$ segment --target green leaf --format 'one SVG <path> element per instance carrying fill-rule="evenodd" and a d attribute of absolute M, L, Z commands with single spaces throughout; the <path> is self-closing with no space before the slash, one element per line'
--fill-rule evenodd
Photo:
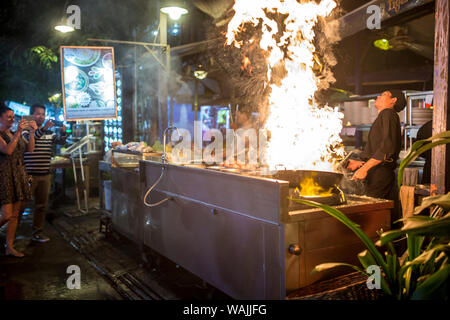
<path fill-rule="evenodd" d="M 358 258 L 362 266 L 367 270 L 368 267 L 372 265 L 377 265 L 375 260 L 368 250 L 365 250 L 358 254 Z M 392 295 L 392 293 L 390 287 L 386 281 L 385 277 L 382 274 L 380 280 L 381 284 L 381 288 L 386 294 L 391 295 Z M 393 279 L 395 279 L 395 276 L 394 276 L 391 271 L 388 277 L 392 283 Z M 389 268 L 389 264 L 388 262 L 388 266 Z M 387 269 L 390 270 L 390 268 Z"/>
<path fill-rule="evenodd" d="M 445 265 L 446 264 L 445 262 L 448 257 L 446 253 L 447 252 L 436 252 L 436 255 L 433 261 L 427 261 L 429 262 L 424 265 L 424 272 L 431 273 L 433 273 L 438 270 L 441 269 L 442 265 L 442 263 L 443 261 Z"/>
<path fill-rule="evenodd" d="M 443 285 L 446 284 L 450 276 L 450 265 L 447 266 L 433 274 L 420 284 L 412 294 L 411 297 L 412 300 L 428 300 L 433 298 L 433 294 Z"/>
<path fill-rule="evenodd" d="M 311 272 L 311 274 L 315 274 L 315 273 L 324 271 L 338 267 L 348 267 L 353 269 L 366 275 L 368 274 L 362 269 L 356 266 L 350 264 L 342 263 L 322 263 L 324 264 L 317 265 Z"/>
<path fill-rule="evenodd" d="M 398 188 L 400 189 L 403 179 L 403 175 L 404 169 L 422 153 L 431 149 L 436 146 L 444 144 L 450 143 L 450 131 L 446 131 L 441 133 L 427 139 L 417 141 L 412 145 L 410 150 L 399 166 L 398 175 Z"/>
<path fill-rule="evenodd" d="M 403 225 L 402 229 L 407 229 L 416 227 L 424 225 L 426 223 L 436 221 L 436 219 L 428 216 L 421 216 L 417 215 L 415 216 L 411 216 L 405 219 L 402 219 L 404 226 Z"/>
<path fill-rule="evenodd" d="M 403 235 L 407 234 L 409 236 L 431 236 L 450 235 L 450 217 L 443 217 L 445 218 L 438 219 L 421 223 L 418 226 L 405 228 L 404 226 L 401 230 L 393 230 L 383 233 L 380 239 L 382 244 L 383 245 L 396 239 Z"/>
<path fill-rule="evenodd" d="M 405 291 L 401 293 L 403 294 L 407 297 L 409 297 L 410 293 L 411 285 L 412 272 L 412 268 L 408 268 L 406 271 L 404 278 L 404 287 Z"/>
<path fill-rule="evenodd" d="M 409 261 L 405 264 L 405 268 L 406 267 L 410 265 L 426 264 L 432 262 L 434 263 L 434 260 L 436 256 L 439 252 L 446 251 L 450 251 L 450 245 L 446 245 L 444 244 L 442 245 L 438 245 L 435 247 L 429 250 L 424 251 L 423 253 L 411 261 Z"/>
<path fill-rule="evenodd" d="M 407 240 L 408 256 L 408 260 L 411 261 L 415 259 L 420 253 L 420 249 L 424 239 L 424 237 L 419 237 L 409 234 Z"/>
<path fill-rule="evenodd" d="M 30 49 L 30 52 L 35 54 L 39 57 L 40 63 L 46 67 L 47 69 L 51 69 L 53 64 L 57 62 L 58 60 L 57 56 L 53 51 L 53 50 L 44 46 L 37 46 Z"/>
<path fill-rule="evenodd" d="M 422 276 L 421 276 L 417 279 L 417 283 L 419 283 L 423 282 L 429 278 L 430 278 L 432 274 L 426 274 Z"/>
<path fill-rule="evenodd" d="M 439 270 L 443 269 L 444 267 L 445 269 L 446 264 L 447 266 L 449 262 L 449 258 L 447 255 L 444 259 L 443 258 L 441 263 L 441 261 L 437 262 L 440 263 Z M 437 258 L 436 260 L 438 260 Z"/>
<path fill-rule="evenodd" d="M 360 262 L 364 269 L 366 269 L 371 265 L 377 265 L 375 260 L 368 250 L 365 250 L 360 253 L 357 256 Z"/>
<path fill-rule="evenodd" d="M 421 205 L 416 207 L 414 210 L 414 214 L 416 215 L 423 211 L 425 209 L 431 206 L 436 205 L 442 208 L 447 212 L 450 211 L 450 191 L 448 194 L 442 195 L 431 196 L 424 198 L 423 199 Z"/>

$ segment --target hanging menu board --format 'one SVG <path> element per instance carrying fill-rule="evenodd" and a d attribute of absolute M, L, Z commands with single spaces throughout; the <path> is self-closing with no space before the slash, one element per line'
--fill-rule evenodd
<path fill-rule="evenodd" d="M 112 119 L 117 117 L 117 108 L 115 82 L 114 53 L 113 47 L 89 47 L 63 46 L 60 48 L 61 54 L 61 67 L 64 111 L 65 121 L 88 120 L 95 120 Z"/>

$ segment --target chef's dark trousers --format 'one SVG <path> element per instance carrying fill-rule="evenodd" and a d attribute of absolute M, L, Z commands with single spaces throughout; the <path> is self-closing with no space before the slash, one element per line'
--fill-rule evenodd
<path fill-rule="evenodd" d="M 385 166 L 380 165 L 370 169 L 367 175 L 366 182 L 366 195 L 371 197 L 385 199 L 394 200 L 392 192 L 394 186 L 395 180 L 395 174 L 393 169 Z"/>
<path fill-rule="evenodd" d="M 395 170 L 395 168 L 389 166 L 379 165 L 369 170 L 366 180 L 366 190 L 365 194 L 370 197 L 385 199 L 394 201 L 394 207 L 391 212 L 391 227 L 396 228 L 400 227 L 400 225 L 394 223 L 402 218 L 401 213 L 400 202 L 398 198 L 398 191 Z"/>

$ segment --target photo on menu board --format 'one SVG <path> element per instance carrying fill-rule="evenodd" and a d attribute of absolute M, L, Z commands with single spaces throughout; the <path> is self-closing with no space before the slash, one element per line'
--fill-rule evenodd
<path fill-rule="evenodd" d="M 61 46 L 61 61 L 64 115 L 66 121 L 85 120 L 99 120 L 116 118 L 117 114 L 117 107 L 115 91 L 115 81 L 114 52 L 113 47 L 85 47 Z"/>

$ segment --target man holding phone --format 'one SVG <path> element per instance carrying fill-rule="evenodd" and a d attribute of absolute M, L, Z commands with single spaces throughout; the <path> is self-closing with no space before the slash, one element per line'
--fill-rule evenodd
<path fill-rule="evenodd" d="M 50 165 L 52 152 L 52 146 L 54 143 L 63 145 L 66 141 L 66 127 L 62 125 L 60 137 L 48 129 L 55 125 L 49 120 L 43 126 L 45 119 L 45 106 L 38 104 L 34 104 L 31 108 L 31 114 L 39 129 L 35 131 L 35 148 L 33 152 L 25 152 L 24 157 L 27 173 L 32 177 L 31 190 L 35 204 L 34 211 L 32 240 L 39 242 L 46 242 L 50 240 L 43 232 L 45 221 L 45 217 L 47 209 L 51 183 Z M 23 134 L 27 138 L 28 132 Z"/>
<path fill-rule="evenodd" d="M 24 120 L 28 122 L 29 124 L 31 121 L 35 121 L 33 116 L 22 116 L 22 119 L 20 120 Z M 25 129 L 26 130 L 31 131 L 32 129 L 32 127 L 28 125 Z"/>

